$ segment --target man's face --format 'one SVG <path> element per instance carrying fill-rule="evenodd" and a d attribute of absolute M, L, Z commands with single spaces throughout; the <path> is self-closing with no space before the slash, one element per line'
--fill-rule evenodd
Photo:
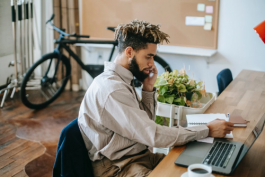
<path fill-rule="evenodd" d="M 157 45 L 158 44 L 148 43 L 146 49 L 142 49 L 137 52 L 134 56 L 129 65 L 129 69 L 132 73 L 139 81 L 143 82 L 150 74 L 153 70 L 154 64 L 154 56 L 156 55 Z"/>

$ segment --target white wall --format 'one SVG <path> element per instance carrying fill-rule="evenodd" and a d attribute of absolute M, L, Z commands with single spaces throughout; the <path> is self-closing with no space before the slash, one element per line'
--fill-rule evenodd
<path fill-rule="evenodd" d="M 253 29 L 257 25 L 265 19 L 265 0 L 220 0 L 219 22 L 218 45 L 218 53 L 212 59 L 212 61 L 208 66 L 204 57 L 199 57 L 168 54 L 158 54 L 168 62 L 173 69 L 181 69 L 184 64 L 191 67 L 191 71 L 188 73 L 191 77 L 193 72 L 196 79 L 204 80 L 206 84 L 206 90 L 212 92 L 217 92 L 218 90 L 216 78 L 217 74 L 224 68 L 230 68 L 234 78 L 238 75 L 241 70 L 246 69 L 252 70 L 265 71 L 265 45 Z M 98 56 L 98 50 L 91 50 L 90 55 L 85 55 L 85 50 L 83 50 L 83 60 L 86 60 L 92 63 L 93 59 L 96 63 Z M 108 59 L 109 49 L 105 49 L 103 56 L 106 61 Z M 91 80 L 85 78 L 85 80 L 90 82 Z"/>
<path fill-rule="evenodd" d="M 12 61 L 14 57 L 13 53 L 14 53 L 12 32 L 11 15 L 11 11 L 10 0 L 1 0 L 0 3 L 0 86 L 5 84 L 6 82 L 7 77 L 13 73 L 13 67 L 8 68 L 8 64 Z"/>
<path fill-rule="evenodd" d="M 45 25 L 45 22 L 49 19 L 53 12 L 52 4 L 54 0 L 44 0 L 46 1 L 33 0 L 34 8 L 34 13 L 33 15 L 34 19 L 33 23 L 34 31 L 34 44 L 35 42 L 34 51 L 34 61 L 37 61 L 45 53 L 53 51 L 54 46 L 53 43 L 53 31 L 50 26 Z M 10 62 L 14 60 L 13 36 L 12 32 L 11 17 L 11 13 L 10 0 L 1 0 L 0 3 L 0 61 L 0 86 L 6 84 L 6 78 L 13 74 L 14 74 L 14 67 L 7 67 Z M 19 52 L 17 56 L 19 60 L 20 59 Z M 17 40 L 17 47 L 19 44 L 19 40 Z M 17 28 L 17 35 L 19 32 Z M 19 50 L 19 47 L 16 48 Z"/>

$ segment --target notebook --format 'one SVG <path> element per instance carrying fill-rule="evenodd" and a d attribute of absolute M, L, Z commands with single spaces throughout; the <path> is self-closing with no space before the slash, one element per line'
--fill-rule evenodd
<path fill-rule="evenodd" d="M 245 120 L 239 115 L 230 115 L 229 120 L 230 122 L 234 123 L 234 127 L 247 127 L 247 123 L 250 122 Z"/>
<path fill-rule="evenodd" d="M 220 119 L 224 119 L 224 120 L 228 121 L 228 118 L 224 115 L 226 114 L 189 114 L 191 115 L 186 115 L 187 121 L 187 126 L 189 127 L 201 125 L 205 125 L 210 122 L 218 118 Z M 233 135 L 231 130 L 231 133 L 226 135 L 224 138 L 233 138 Z"/>

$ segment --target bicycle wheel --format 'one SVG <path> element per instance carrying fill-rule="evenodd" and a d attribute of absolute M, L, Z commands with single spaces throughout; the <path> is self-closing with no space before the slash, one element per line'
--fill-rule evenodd
<path fill-rule="evenodd" d="M 171 72 L 172 72 L 172 70 L 168 63 L 160 57 L 156 55 L 154 57 L 154 61 L 158 71 L 158 75 L 160 75 L 164 72 L 166 71 Z M 136 79 L 135 78 L 134 83 L 135 87 L 140 87 L 142 85 L 141 82 Z"/>
<path fill-rule="evenodd" d="M 29 108 L 34 109 L 40 109 L 45 107 L 54 101 L 63 91 L 66 85 L 71 73 L 71 68 L 69 60 L 63 55 L 59 56 L 59 54 L 55 53 L 51 53 L 45 55 L 39 60 L 29 69 L 24 78 L 21 85 L 21 90 L 20 95 L 22 103 Z"/>
<path fill-rule="evenodd" d="M 155 55 L 154 58 L 155 64 L 158 70 L 159 71 L 158 75 L 162 74 L 164 72 L 166 71 L 171 72 L 172 72 L 172 70 L 168 63 L 159 56 L 157 55 Z M 161 74 L 160 72 L 161 72 L 163 72 Z"/>

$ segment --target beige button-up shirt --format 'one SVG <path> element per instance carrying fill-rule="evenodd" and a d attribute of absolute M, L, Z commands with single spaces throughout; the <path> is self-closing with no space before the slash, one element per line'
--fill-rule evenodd
<path fill-rule="evenodd" d="M 168 147 L 182 145 L 190 141 L 208 137 L 208 130 L 207 126 L 199 126 L 187 128 L 180 127 L 168 127 L 159 125 L 154 122 L 156 109 L 156 95 L 155 91 L 151 92 L 142 91 L 142 99 L 140 100 L 132 85 L 133 75 L 130 71 L 118 64 L 109 62 L 105 62 L 105 68 L 103 73 L 96 77 L 87 91 L 81 104 L 79 112 L 78 123 L 84 140 L 89 153 L 89 157 L 93 161 L 102 159 L 104 156 L 111 160 L 115 160 L 127 155 L 133 155 L 145 150 L 148 146 L 153 147 Z"/>

